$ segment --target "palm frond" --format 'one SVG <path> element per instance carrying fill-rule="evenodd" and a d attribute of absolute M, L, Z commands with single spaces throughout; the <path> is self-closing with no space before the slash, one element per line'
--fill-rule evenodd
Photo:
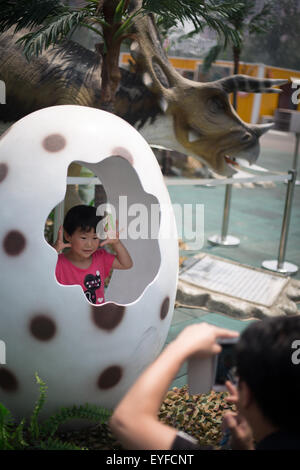
<path fill-rule="evenodd" d="M 208 27 L 216 32 L 219 36 L 224 38 L 225 47 L 228 41 L 232 41 L 239 45 L 240 38 L 238 33 L 230 25 L 227 20 L 233 14 L 237 12 L 240 7 L 240 3 L 234 2 L 229 0 L 226 2 L 219 2 L 211 0 L 190 0 L 186 1 L 180 0 L 143 0 L 143 7 L 145 10 L 159 15 L 160 23 L 169 28 L 185 21 L 190 21 L 194 24 L 195 31 L 199 32 Z"/>
<path fill-rule="evenodd" d="M 118 39 L 122 34 L 127 32 L 131 26 L 132 26 L 134 17 L 140 14 L 141 10 L 139 9 L 131 15 L 126 19 L 123 22 L 116 32 L 113 37 L 114 40 Z"/>
<path fill-rule="evenodd" d="M 4 1 L 2 0 L 1 3 L 0 28 L 0 32 L 3 32 L 16 24 L 15 31 L 18 31 L 23 28 L 33 28 L 42 25 L 49 16 L 58 16 L 64 12 L 68 11 L 68 7 L 64 6 L 59 0 L 8 0 Z"/>
<path fill-rule="evenodd" d="M 47 24 L 43 26 L 35 32 L 31 32 L 20 38 L 17 42 L 23 44 L 25 56 L 29 59 L 34 55 L 38 56 L 41 52 L 50 46 L 56 44 L 65 39 L 66 35 L 75 29 L 79 25 L 84 22 L 84 19 L 90 14 L 86 11 L 82 10 L 83 11 L 67 12 L 60 16 L 49 19 Z"/>
<path fill-rule="evenodd" d="M 248 26 L 250 34 L 261 34 L 267 32 L 275 24 L 274 13 L 274 7 L 273 2 L 266 2 L 260 12 L 251 18 Z"/>
<path fill-rule="evenodd" d="M 220 53 L 223 48 L 222 47 L 219 43 L 211 48 L 205 57 L 203 61 L 202 71 L 203 73 L 207 73 L 209 70 L 213 62 L 215 62 Z"/>

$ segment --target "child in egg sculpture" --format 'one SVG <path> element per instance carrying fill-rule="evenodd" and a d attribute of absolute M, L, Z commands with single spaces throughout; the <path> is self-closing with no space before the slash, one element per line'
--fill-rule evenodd
<path fill-rule="evenodd" d="M 104 218 L 96 215 L 97 209 L 94 207 L 83 205 L 78 205 L 71 208 L 66 215 L 64 221 L 64 225 L 59 229 L 57 241 L 53 247 L 59 252 L 65 247 L 69 248 L 68 252 L 59 254 L 55 272 L 57 280 L 62 284 L 67 285 L 79 284 L 83 289 L 85 295 L 90 302 L 96 304 L 101 304 L 105 302 L 104 293 L 104 282 L 112 269 L 130 269 L 132 266 L 132 260 L 127 250 L 119 238 L 119 231 L 115 229 L 114 233 L 109 233 L 105 240 L 100 243 L 97 227 Z M 111 243 L 116 254 L 108 253 L 105 249 L 100 248 Z M 63 241 L 62 227 L 65 229 L 65 237 L 69 243 L 65 244 Z"/>
<path fill-rule="evenodd" d="M 171 321 L 176 291 L 178 268 L 178 248 L 175 218 L 159 166 L 149 146 L 136 130 L 126 122 L 112 114 L 100 110 L 79 106 L 67 105 L 42 109 L 27 116 L 10 127 L 0 140 L 0 185 L 1 217 L 0 284 L 1 294 L 0 317 L 0 338 L 6 345 L 6 363 L 0 365 L 0 401 L 19 419 L 30 415 L 38 395 L 35 377 L 36 371 L 48 387 L 47 399 L 41 414 L 43 419 L 62 407 L 88 403 L 113 408 L 147 365 L 159 354 L 164 344 Z M 64 198 L 68 166 L 75 160 L 91 170 L 102 180 L 109 202 L 115 207 L 120 206 L 118 218 L 120 227 L 126 227 L 127 221 L 121 220 L 136 204 L 143 205 L 150 214 L 153 205 L 159 206 L 159 223 L 155 236 L 130 238 L 123 234 L 123 242 L 132 258 L 133 268 L 114 272 L 107 290 L 104 305 L 92 305 L 83 294 L 81 285 L 60 285 L 55 276 L 57 253 L 44 239 L 45 220 L 53 208 Z"/>

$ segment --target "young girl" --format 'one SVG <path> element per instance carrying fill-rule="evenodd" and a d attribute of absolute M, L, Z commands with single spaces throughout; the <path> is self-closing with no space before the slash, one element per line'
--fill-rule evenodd
<path fill-rule="evenodd" d="M 69 210 L 65 217 L 63 226 L 60 227 L 57 240 L 54 247 L 58 253 L 65 248 L 71 248 L 68 252 L 59 254 L 56 269 L 56 277 L 58 282 L 65 285 L 72 285 L 77 284 L 81 285 L 88 300 L 92 303 L 97 304 L 101 304 L 105 302 L 104 293 L 104 281 L 108 276 L 111 269 L 130 269 L 133 265 L 132 260 L 126 248 L 119 239 L 118 225 L 114 238 L 108 238 L 101 243 L 96 233 L 96 227 L 102 217 L 96 216 L 96 208 L 90 206 L 80 205 L 74 207 Z M 111 243 L 117 255 L 111 254 L 101 247 Z M 64 243 L 63 238 L 63 228 L 64 230 L 64 236 L 68 243 Z"/>

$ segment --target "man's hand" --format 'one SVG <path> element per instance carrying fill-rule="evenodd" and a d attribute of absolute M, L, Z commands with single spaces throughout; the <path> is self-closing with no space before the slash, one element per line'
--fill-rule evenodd
<path fill-rule="evenodd" d="M 226 381 L 225 384 L 229 393 L 229 395 L 230 396 L 226 397 L 226 401 L 235 405 L 237 404 L 238 398 L 238 392 L 236 387 L 232 382 L 228 381 Z"/>
<path fill-rule="evenodd" d="M 255 450 L 252 431 L 246 419 L 239 413 L 228 412 L 223 415 L 223 429 L 228 429 L 231 434 L 230 444 L 232 449 L 237 450 Z M 238 399 L 238 391 L 235 385 L 233 385 L 230 381 L 226 381 L 226 385 L 229 395 L 226 399 L 227 402 L 237 405 Z"/>
<path fill-rule="evenodd" d="M 229 430 L 231 434 L 230 445 L 233 450 L 255 450 L 253 436 L 252 431 L 246 419 L 240 414 L 231 412 L 226 412 L 223 417 L 223 426 Z"/>
<path fill-rule="evenodd" d="M 63 226 L 60 226 L 59 230 L 58 231 L 57 239 L 54 245 L 53 246 L 58 253 L 62 251 L 64 248 L 71 247 L 71 244 L 69 243 L 64 243 L 63 238 Z"/>
<path fill-rule="evenodd" d="M 182 352 L 185 359 L 192 355 L 196 354 L 202 357 L 207 357 L 218 354 L 221 350 L 221 346 L 215 341 L 219 338 L 234 338 L 240 335 L 239 333 L 234 331 L 220 328 L 204 323 L 192 325 L 185 328 L 178 336 L 175 340 L 178 350 Z"/>

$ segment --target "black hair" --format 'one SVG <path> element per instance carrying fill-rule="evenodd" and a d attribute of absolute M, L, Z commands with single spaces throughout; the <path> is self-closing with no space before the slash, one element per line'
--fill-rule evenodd
<path fill-rule="evenodd" d="M 96 227 L 99 222 L 103 217 L 96 215 L 96 208 L 91 206 L 82 205 L 78 205 L 71 208 L 67 213 L 64 219 L 63 227 L 67 233 L 71 236 L 75 232 L 78 227 L 83 231 L 90 232 L 93 228 L 96 233 Z"/>
<path fill-rule="evenodd" d="M 241 380 L 248 385 L 263 415 L 275 426 L 283 430 L 299 432 L 300 410 L 300 365 L 299 360 L 294 360 L 300 355 L 295 348 L 296 341 L 300 341 L 300 315 L 285 317 L 275 317 L 253 322 L 242 334 L 239 342 L 236 346 L 237 356 L 237 372 Z"/>

